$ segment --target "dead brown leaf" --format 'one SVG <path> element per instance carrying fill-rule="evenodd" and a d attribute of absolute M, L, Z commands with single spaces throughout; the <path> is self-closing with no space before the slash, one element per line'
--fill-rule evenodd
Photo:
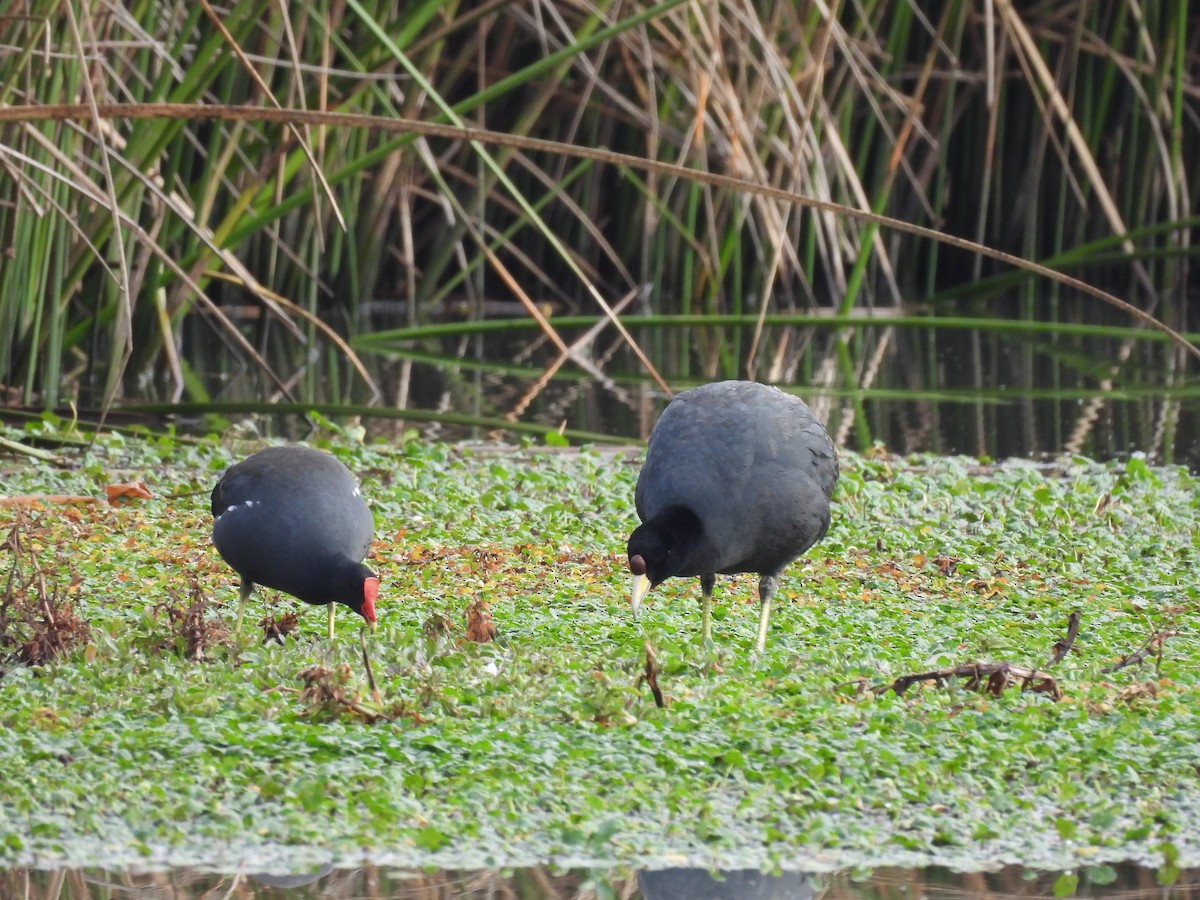
<path fill-rule="evenodd" d="M 153 494 L 143 481 L 111 484 L 105 486 L 105 494 L 110 505 L 117 506 L 122 500 L 153 499 Z"/>
<path fill-rule="evenodd" d="M 1158 697 L 1158 685 L 1154 682 L 1139 682 L 1125 686 L 1117 692 L 1116 699 L 1128 703 L 1141 699 L 1153 699 Z"/>
<path fill-rule="evenodd" d="M 957 557 L 953 557 L 944 555 L 938 555 L 934 560 L 934 564 L 942 575 L 948 577 L 954 574 L 960 561 Z"/>
<path fill-rule="evenodd" d="M 467 621 L 466 638 L 471 641 L 478 643 L 485 643 L 495 640 L 497 630 L 491 615 L 489 605 L 486 601 L 480 598 L 475 600 L 467 607 L 466 614 Z"/>
<path fill-rule="evenodd" d="M 295 631 L 298 626 L 298 613 L 290 612 L 278 617 L 270 615 L 265 616 L 258 622 L 264 633 L 262 643 L 266 643 L 273 639 L 281 645 L 285 643 L 286 637 Z"/>

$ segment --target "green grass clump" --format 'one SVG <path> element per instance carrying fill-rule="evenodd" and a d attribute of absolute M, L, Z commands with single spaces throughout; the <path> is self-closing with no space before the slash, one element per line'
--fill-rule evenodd
<path fill-rule="evenodd" d="M 13 534 L 0 559 L 13 576 L 0 618 L 0 772 L 0 860 L 4 863 L 311 863 L 313 859 L 435 866 L 678 864 L 828 868 L 883 864 L 981 866 L 1007 862 L 1058 868 L 1120 860 L 1200 862 L 1200 643 L 1195 639 L 1198 485 L 1184 470 L 1070 459 L 1052 471 L 1023 463 L 985 468 L 963 459 L 878 460 L 845 455 L 830 535 L 784 576 L 765 655 L 750 659 L 757 613 L 753 576 L 719 579 L 713 654 L 699 648 L 699 586 L 676 579 L 654 591 L 639 623 L 628 614 L 624 558 L 637 466 L 627 455 L 517 451 L 502 455 L 438 445 L 332 447 L 362 478 L 378 522 L 372 562 L 383 578 L 379 630 L 369 641 L 382 704 L 368 690 L 353 616 L 342 614 L 336 643 L 323 639 L 323 612 L 307 608 L 286 645 L 231 638 L 237 580 L 210 547 L 207 490 L 235 455 L 224 447 L 103 440 L 69 473 L 30 468 L 9 472 L 5 492 L 101 495 L 103 484 L 141 478 L 156 492 L 153 500 L 0 512 L 0 527 Z M 1063 699 L 1010 689 L 995 696 L 953 683 L 893 693 L 866 690 L 912 672 L 977 661 L 1044 667 L 1075 609 L 1083 620 L 1073 651 L 1053 669 Z M 37 569 L 47 596 L 79 622 L 56 656 L 25 666 L 18 658 L 40 621 L 16 612 L 38 589 Z M 483 600 L 499 632 L 489 644 L 466 641 L 465 610 Z M 641 679 L 646 639 L 654 644 L 668 706 L 658 709 Z M 1145 664 L 1103 672 L 1162 628 L 1169 633 Z M 253 611 L 283 612 L 299 605 L 268 591 Z"/>

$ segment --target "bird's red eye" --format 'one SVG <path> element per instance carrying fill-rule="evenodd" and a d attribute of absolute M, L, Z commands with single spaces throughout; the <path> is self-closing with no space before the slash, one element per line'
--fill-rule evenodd
<path fill-rule="evenodd" d="M 642 555 L 635 555 L 629 558 L 629 568 L 631 573 L 636 576 L 644 576 L 646 573 L 646 565 Z"/>

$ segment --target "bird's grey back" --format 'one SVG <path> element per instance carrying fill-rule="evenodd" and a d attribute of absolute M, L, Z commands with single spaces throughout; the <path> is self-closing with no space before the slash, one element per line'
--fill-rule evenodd
<path fill-rule="evenodd" d="M 768 571 L 754 566 L 778 567 L 799 555 L 823 536 L 829 524 L 829 502 L 838 476 L 837 453 L 823 425 L 803 401 L 776 388 L 752 382 L 730 381 L 708 384 L 680 394 L 668 405 L 651 434 L 647 455 L 635 493 L 636 508 L 644 522 L 671 505 L 687 506 L 702 519 L 711 545 L 705 552 L 716 559 L 711 572 L 742 564 L 736 571 Z"/>
<path fill-rule="evenodd" d="M 357 480 L 335 457 L 308 448 L 289 446 L 268 449 L 230 468 L 213 493 L 214 539 L 223 555 L 238 569 L 230 553 L 240 560 L 250 552 L 237 544 L 249 532 L 257 535 L 261 544 L 288 545 L 297 556 L 339 553 L 357 560 L 364 556 L 374 532 L 373 516 L 362 500 Z"/>

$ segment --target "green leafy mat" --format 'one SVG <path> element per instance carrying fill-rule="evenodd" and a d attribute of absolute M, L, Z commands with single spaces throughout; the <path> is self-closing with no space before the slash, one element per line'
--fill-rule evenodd
<path fill-rule="evenodd" d="M 829 537 L 785 573 L 764 658 L 749 659 L 757 612 L 754 577 L 719 578 L 712 653 L 699 647 L 699 589 L 694 580 L 668 582 L 652 593 L 639 623 L 629 615 L 623 543 L 632 525 L 636 456 L 581 451 L 488 452 L 438 445 L 334 448 L 363 479 L 378 521 L 373 563 L 381 573 L 380 628 L 369 641 L 381 703 L 370 696 L 354 616 L 342 613 L 335 646 L 323 639 L 323 611 L 307 608 L 285 644 L 231 636 L 237 581 L 208 544 L 207 490 L 234 455 L 218 446 L 107 439 L 74 471 L 18 467 L 5 473 L 5 493 L 102 495 L 105 484 L 143 479 L 156 496 L 122 503 L 0 508 L 0 524 L 11 537 L 0 564 L 11 573 L 0 619 L 0 772 L 0 863 L 267 865 L 280 868 L 363 859 L 401 866 L 684 864 L 832 869 L 856 866 L 946 864 L 970 868 L 1013 862 L 1055 869 L 1131 858 L 1157 865 L 1200 865 L 1200 645 L 1196 631 L 1197 483 L 1184 472 L 1129 463 L 981 466 L 964 459 L 873 460 L 846 455 Z M 883 687 L 906 675 L 975 662 L 1006 662 L 1047 672 L 1062 694 L 968 688 L 964 679 L 915 684 L 900 695 Z M 667 707 L 659 709 L 643 683 L 645 640 L 652 642 Z M 1082 626 L 1064 660 L 1046 668 L 1074 610 Z M 494 622 L 494 642 L 467 641 L 466 607 L 478 603 L 475 624 Z M 247 619 L 300 606 L 269 591 Z M 1142 663 L 1110 668 L 1157 636 Z"/>

